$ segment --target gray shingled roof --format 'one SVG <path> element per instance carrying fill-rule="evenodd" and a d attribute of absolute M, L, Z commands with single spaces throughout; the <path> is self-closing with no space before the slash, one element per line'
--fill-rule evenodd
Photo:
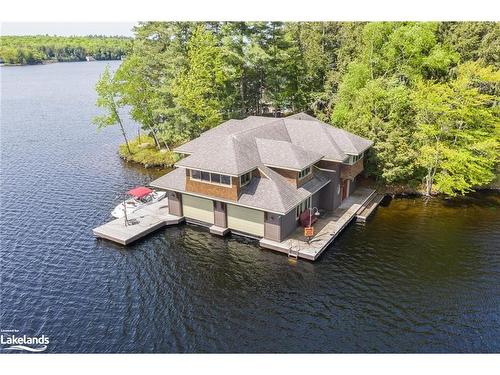
<path fill-rule="evenodd" d="M 239 175 L 258 167 L 267 178 L 253 178 L 249 184 L 243 187 L 237 203 L 247 206 L 284 214 L 330 181 L 316 170 L 314 178 L 297 190 L 280 175 L 265 165 L 300 170 L 322 158 L 341 162 L 345 160 L 349 154 L 359 154 L 371 146 L 373 142 L 345 131 L 321 122 L 303 112 L 286 118 L 278 118 L 251 116 L 241 120 L 230 120 L 204 133 L 199 137 L 175 149 L 174 151 L 190 154 L 176 163 L 177 169 L 154 181 L 150 185 L 157 188 L 185 192 L 185 168 L 198 169 L 230 175 Z"/>
<path fill-rule="evenodd" d="M 175 191 L 184 192 L 185 190 L 186 174 L 186 170 L 183 168 L 177 168 L 153 181 L 149 185 L 152 187 L 167 190 L 171 190 Z"/>
<path fill-rule="evenodd" d="M 242 188 L 239 199 L 235 203 L 250 207 L 281 214 L 285 214 L 329 182 L 320 172 L 316 171 L 314 178 L 309 181 L 297 190 L 291 185 L 280 175 L 271 169 L 261 165 L 259 168 L 266 177 L 261 178 L 257 177 L 253 178 L 250 183 Z M 169 173 L 151 182 L 150 186 L 161 189 L 182 192 L 186 192 L 185 182 L 186 180 L 186 173 L 184 168 L 177 168 Z"/>
<path fill-rule="evenodd" d="M 305 149 L 312 150 L 322 154 L 327 159 L 341 162 L 348 157 L 332 137 L 328 130 L 329 126 L 318 121 L 314 121 L 290 119 L 286 119 L 285 125 L 292 142 L 293 143 Z"/>
<path fill-rule="evenodd" d="M 292 119 L 303 120 L 318 121 L 317 119 L 312 116 L 311 116 L 304 112 L 303 112 L 292 115 L 288 116 L 287 115 L 286 119 Z"/>
<path fill-rule="evenodd" d="M 255 168 L 259 163 L 258 154 L 247 144 L 241 142 L 231 135 L 226 137 L 208 137 L 204 142 L 203 146 L 198 148 L 194 153 L 182 159 L 176 163 L 176 166 L 194 169 L 199 169 L 208 171 L 233 175 L 238 175 Z"/>
<path fill-rule="evenodd" d="M 176 164 L 183 167 L 201 169 L 233 175 L 240 175 L 262 163 L 268 165 L 285 168 L 302 169 L 322 157 L 331 160 L 342 162 L 351 154 L 359 154 L 371 146 L 372 142 L 341 129 L 332 126 L 319 121 L 304 113 L 300 113 L 289 117 L 281 118 L 251 116 L 241 120 L 230 120 L 204 133 L 199 137 L 175 149 L 178 152 L 191 154 Z"/>
<path fill-rule="evenodd" d="M 295 170 L 301 170 L 321 159 L 323 155 L 316 152 L 307 150 L 290 142 L 268 139 L 256 138 L 256 143 L 261 162 L 265 165 L 271 166 L 282 167 Z"/>

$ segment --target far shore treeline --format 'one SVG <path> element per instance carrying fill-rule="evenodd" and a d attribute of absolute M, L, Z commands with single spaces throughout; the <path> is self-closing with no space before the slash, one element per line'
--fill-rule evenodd
<path fill-rule="evenodd" d="M 42 35 L 35 36 L 0 36 L 0 60 L 6 64 L 18 64 L 23 65 L 56 62 L 85 61 L 88 56 L 96 60 L 118 60 L 122 58 L 129 49 L 132 43 L 131 38 L 123 37 L 92 36 L 78 37 L 74 36 L 70 37 Z"/>

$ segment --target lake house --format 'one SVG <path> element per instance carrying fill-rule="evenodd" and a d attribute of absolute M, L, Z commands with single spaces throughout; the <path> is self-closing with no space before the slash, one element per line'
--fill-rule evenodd
<path fill-rule="evenodd" d="M 363 170 L 363 155 L 373 145 L 371 141 L 322 122 L 304 113 L 300 113 L 284 118 L 278 118 L 251 116 L 241 120 L 229 120 L 207 131 L 197 138 L 173 150 L 185 156 L 177 162 L 173 171 L 151 182 L 151 186 L 167 191 L 169 213 L 184 218 L 188 222 L 208 226 L 212 233 L 223 235 L 229 232 L 278 243 L 283 241 L 296 230 L 300 223 L 301 214 L 314 208 L 323 213 L 331 213 L 355 191 L 357 177 Z"/>

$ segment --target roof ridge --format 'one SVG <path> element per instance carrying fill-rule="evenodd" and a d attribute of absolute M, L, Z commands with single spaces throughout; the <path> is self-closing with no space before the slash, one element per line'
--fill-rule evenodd
<path fill-rule="evenodd" d="M 337 151 L 342 152 L 340 153 L 344 152 L 343 150 L 334 139 L 329 131 L 326 130 L 332 126 L 326 123 L 316 120 L 312 122 L 317 122 L 320 126 L 321 124 L 321 129 L 326 135 L 330 141 L 332 145 L 337 148 Z"/>
<path fill-rule="evenodd" d="M 270 125 L 284 120 L 281 117 L 280 119 L 274 120 L 270 122 L 266 123 L 259 124 L 258 126 L 247 128 L 245 128 L 229 135 L 232 137 L 236 137 L 235 136 L 260 128 L 266 125 Z M 265 118 L 264 116 L 252 116 L 254 117 L 258 117 Z"/>
<path fill-rule="evenodd" d="M 326 123 L 317 119 L 305 120 L 294 119 L 294 120 L 303 121 L 316 122 L 325 127 L 329 129 L 335 129 L 341 132 L 344 137 L 351 145 L 351 146 L 355 148 L 355 146 L 352 142 L 350 138 L 351 137 L 348 137 L 346 133 L 353 134 L 351 135 L 356 135 L 356 134 L 348 132 L 348 131 L 342 128 L 335 126 L 332 124 Z M 335 142 L 337 146 L 339 145 Z"/>

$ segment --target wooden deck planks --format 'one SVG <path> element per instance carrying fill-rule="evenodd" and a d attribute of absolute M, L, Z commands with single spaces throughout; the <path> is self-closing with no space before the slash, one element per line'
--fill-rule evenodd
<path fill-rule="evenodd" d="M 371 200 L 367 202 L 361 207 L 356 216 L 357 220 L 358 221 L 362 222 L 366 222 L 368 218 L 375 210 L 383 199 L 384 195 L 380 194 L 376 194 Z"/>
<path fill-rule="evenodd" d="M 149 234 L 158 229 L 167 225 L 174 225 L 182 222 L 185 218 L 174 215 L 168 214 L 168 202 L 164 200 L 145 207 L 128 216 L 129 224 L 125 226 L 125 218 L 113 220 L 105 224 L 93 229 L 93 234 L 97 237 L 113 241 L 123 245 L 127 245 Z"/>
<path fill-rule="evenodd" d="M 375 190 L 364 188 L 358 188 L 355 192 L 340 205 L 332 214 L 318 220 L 314 225 L 317 232 L 315 236 L 308 242 L 306 237 L 303 234 L 303 228 L 299 227 L 294 233 L 285 240 L 280 242 L 264 239 L 260 240 L 260 245 L 265 248 L 289 254 L 290 247 L 294 249 L 294 253 L 298 249 L 297 253 L 298 257 L 312 261 L 316 260 L 346 226 L 355 218 L 358 211 L 362 206 L 366 202 L 374 196 Z"/>

